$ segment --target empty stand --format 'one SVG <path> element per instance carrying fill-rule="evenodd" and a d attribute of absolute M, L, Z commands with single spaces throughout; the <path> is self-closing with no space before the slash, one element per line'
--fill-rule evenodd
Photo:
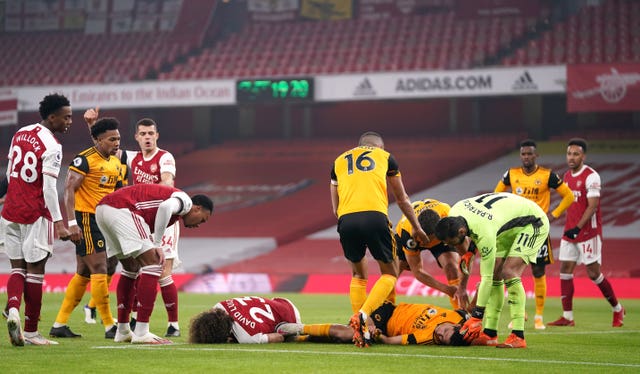
<path fill-rule="evenodd" d="M 628 62 L 636 62 L 640 61 L 640 3 L 636 1 L 620 0 L 607 0 L 600 6 L 585 6 L 565 21 L 554 25 L 550 30 L 543 32 L 539 38 L 529 41 L 529 43 L 503 59 L 503 65 L 537 65 L 589 63 Z"/>
<path fill-rule="evenodd" d="M 176 65 L 172 71 L 161 74 L 160 79 L 182 79 L 184 71 L 198 71 L 197 76 L 205 78 L 221 78 L 241 76 L 265 76 L 299 74 L 331 74 L 382 71 L 456 69 L 468 69 L 482 63 L 485 57 L 492 54 L 524 33 L 527 26 L 536 20 L 519 17 L 487 18 L 467 20 L 456 19 L 453 10 L 427 15 L 410 15 L 396 18 L 379 20 L 358 19 L 354 20 L 276 23 L 253 23 L 214 46 L 203 49 L 202 53 L 189 59 L 182 65 Z"/>
<path fill-rule="evenodd" d="M 126 82 L 145 79 L 159 71 L 164 66 L 174 64 L 177 59 L 186 55 L 201 44 L 215 7 L 216 1 L 206 0 L 189 0 L 189 6 L 183 6 L 174 31 L 135 32 L 116 34 L 86 34 L 81 31 L 72 31 L 5 33 L 0 34 L 0 42 L 3 52 L 0 56 L 0 85 L 5 86 L 99 83 L 111 83 Z"/>

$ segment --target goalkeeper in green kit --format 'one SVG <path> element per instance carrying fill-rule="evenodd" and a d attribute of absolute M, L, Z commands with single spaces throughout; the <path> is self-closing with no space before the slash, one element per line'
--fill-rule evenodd
<path fill-rule="evenodd" d="M 481 281 L 478 290 L 477 301 L 471 317 L 461 328 L 461 333 L 465 333 L 465 340 L 475 345 L 496 346 L 500 348 L 527 348 L 524 336 L 524 323 L 526 294 L 520 278 L 523 271 L 531 262 L 535 262 L 538 250 L 546 240 L 549 233 L 549 222 L 546 214 L 535 202 L 511 193 L 488 193 L 459 201 L 450 209 L 449 216 L 440 220 L 436 227 L 435 235 L 449 246 L 468 246 L 471 241 L 477 246 L 476 254 L 481 255 L 480 266 Z M 498 323 L 504 302 L 504 288 L 506 284 L 511 320 L 513 324 L 512 332 L 503 344 L 499 344 L 497 333 Z M 472 256 L 467 254 L 461 259 L 461 268 L 466 271 Z"/>

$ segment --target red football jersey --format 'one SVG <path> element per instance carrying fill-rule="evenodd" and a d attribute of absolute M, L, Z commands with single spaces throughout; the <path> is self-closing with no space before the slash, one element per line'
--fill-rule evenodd
<path fill-rule="evenodd" d="M 161 173 L 168 172 L 175 176 L 176 172 L 175 160 L 173 156 L 170 152 L 160 149 L 158 149 L 156 153 L 150 158 L 146 159 L 140 151 L 135 152 L 127 151 L 127 162 L 131 171 L 132 181 L 133 184 L 156 184 L 161 182 Z"/>
<path fill-rule="evenodd" d="M 184 192 L 176 188 L 159 184 L 136 184 L 121 188 L 106 196 L 99 202 L 99 205 L 107 205 L 119 209 L 128 209 L 133 213 L 143 218 L 150 228 L 153 234 L 157 211 L 160 204 L 164 201 L 172 197 L 180 199 L 182 203 L 182 210 L 176 214 L 172 215 L 167 226 L 169 226 L 177 221 L 181 215 L 184 215 L 190 211 L 193 204 L 190 197 Z"/>
<path fill-rule="evenodd" d="M 12 140 L 9 152 L 7 174 L 9 181 L 8 188 L 2 215 L 6 220 L 17 223 L 28 224 L 35 222 L 39 217 L 46 217 L 51 220 L 51 215 L 45 203 L 43 189 L 43 174 L 57 178 L 60 170 L 62 159 L 62 147 L 51 131 L 40 124 L 32 124 L 24 127 L 17 131 Z"/>
<path fill-rule="evenodd" d="M 289 300 L 282 298 L 265 298 L 253 296 L 241 297 L 222 301 L 215 305 L 214 308 L 224 310 L 234 319 L 232 331 L 238 343 L 267 343 L 266 338 L 264 334 L 274 333 L 277 325 L 282 322 L 300 323 L 297 310 Z"/>
<path fill-rule="evenodd" d="M 565 231 L 576 226 L 588 206 L 588 197 L 600 197 L 601 181 L 599 174 L 589 166 L 585 165 L 578 173 L 574 174 L 569 170 L 565 173 L 563 178 L 568 187 L 572 190 L 574 197 L 574 203 L 570 205 L 567 211 L 565 226 Z M 582 228 L 577 238 L 573 240 L 564 236 L 563 239 L 572 242 L 582 242 L 590 239 L 598 235 L 602 236 L 602 231 L 600 201 L 598 205 L 596 212 L 586 224 Z"/>

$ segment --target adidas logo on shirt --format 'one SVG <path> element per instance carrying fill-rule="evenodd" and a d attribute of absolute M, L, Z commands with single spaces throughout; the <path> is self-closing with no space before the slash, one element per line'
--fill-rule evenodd
<path fill-rule="evenodd" d="M 365 77 L 364 80 L 357 85 L 354 91 L 354 96 L 376 96 L 376 92 L 368 78 Z"/>
<path fill-rule="evenodd" d="M 525 90 L 538 90 L 538 86 L 537 85 L 533 80 L 529 72 L 525 70 L 523 74 L 513 83 L 512 88 L 514 91 Z"/>

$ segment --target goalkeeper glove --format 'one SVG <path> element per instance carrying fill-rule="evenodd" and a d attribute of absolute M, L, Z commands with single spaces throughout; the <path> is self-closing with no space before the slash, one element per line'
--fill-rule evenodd
<path fill-rule="evenodd" d="M 570 239 L 576 239 L 581 229 L 577 226 L 575 227 L 565 231 L 563 235 Z"/>
<path fill-rule="evenodd" d="M 465 275 L 469 275 L 470 273 L 471 263 L 473 259 L 474 253 L 472 252 L 467 252 L 461 257 L 459 265 L 460 269 Z"/>
<path fill-rule="evenodd" d="M 465 341 L 469 343 L 479 336 L 482 330 L 482 319 L 474 317 L 470 317 L 464 324 L 460 329 L 460 334 L 462 334 Z"/>

